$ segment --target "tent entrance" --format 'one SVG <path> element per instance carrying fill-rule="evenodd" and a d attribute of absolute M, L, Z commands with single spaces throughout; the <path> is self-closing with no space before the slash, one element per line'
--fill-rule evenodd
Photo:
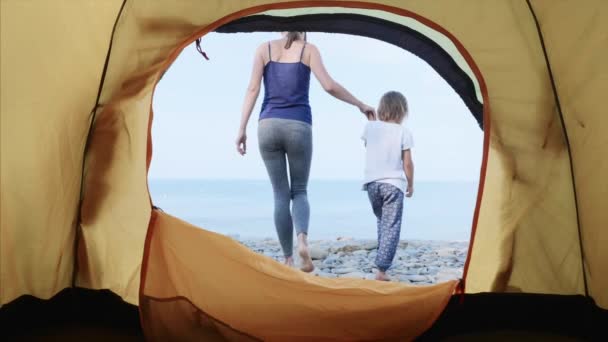
<path fill-rule="evenodd" d="M 449 32 L 437 24 L 412 12 L 400 8 L 360 2 L 343 2 L 337 8 L 333 2 L 315 1 L 272 4 L 248 9 L 229 15 L 202 29 L 195 32 L 172 53 L 165 62 L 164 72 L 185 47 L 209 32 L 235 33 L 297 31 L 335 33 L 349 34 L 377 39 L 402 48 L 428 63 L 452 88 L 463 101 L 484 133 L 483 149 L 476 205 L 474 212 L 468 254 L 463 275 L 465 279 L 473 246 L 483 190 L 489 145 L 489 110 L 487 89 L 480 71 L 462 44 Z M 361 51 L 361 53 L 373 53 L 373 51 Z M 150 133 L 148 144 L 152 145 Z M 151 156 L 147 157 L 149 164 Z"/>
<path fill-rule="evenodd" d="M 175 329 L 174 320 L 162 312 L 168 310 L 184 324 L 193 327 L 191 334 L 202 333 L 201 326 L 211 326 L 225 336 L 245 334 L 263 338 L 305 336 L 312 338 L 321 331 L 325 338 L 344 336 L 345 325 L 353 326 L 345 318 L 344 311 L 357 311 L 362 315 L 396 308 L 395 300 L 404 300 L 401 312 L 407 306 L 413 309 L 417 300 L 412 294 L 420 289 L 396 289 L 382 288 L 382 284 L 358 283 L 363 280 L 343 279 L 330 293 L 322 290 L 331 279 L 299 279 L 306 275 L 287 272 L 277 263 L 255 258 L 244 248 L 237 248 L 232 239 L 196 229 L 191 225 L 158 211 L 153 211 L 145 246 L 140 293 L 140 310 L 143 324 L 155 336 L 187 333 L 161 330 L 169 327 Z M 473 222 L 473 227 L 477 219 L 487 157 L 488 129 L 487 95 L 479 71 L 462 46 L 446 31 L 412 13 L 395 9 L 399 14 L 382 11 L 342 7 L 287 8 L 305 4 L 305 3 L 274 4 L 274 9 L 264 12 L 267 8 L 252 9 L 230 15 L 212 25 L 194 33 L 175 50 L 164 63 L 165 69 L 176 59 L 181 50 L 211 30 L 224 33 L 295 30 L 351 34 L 375 38 L 408 50 L 431 65 L 459 95 L 484 131 L 484 150 L 478 196 Z M 399 317 L 394 336 L 409 339 L 422 333 L 436 318 L 455 289 L 458 282 L 452 281 L 426 287 L 422 291 L 436 290 L 439 295 L 429 295 L 426 300 L 432 299 L 433 305 L 423 305 L 426 312 L 409 311 L 415 318 L 412 326 L 405 326 Z M 315 312 L 332 318 L 319 329 L 310 329 L 306 323 L 285 330 L 274 317 L 284 317 L 286 307 L 296 322 L 318 316 Z M 247 301 L 247 321 L 233 322 L 217 311 L 226 309 L 224 295 L 230 295 L 230 302 Z M 198 273 L 185 280 L 175 276 L 167 285 L 167 274 L 175 274 L 176 267 L 184 270 L 195 269 L 209 269 L 220 278 L 209 279 Z M 385 339 L 384 332 L 367 327 L 358 327 L 352 333 L 359 339 Z M 251 302 L 250 298 L 267 298 L 266 293 L 272 288 L 271 302 L 264 300 L 263 304 L 277 309 L 258 313 L 261 302 Z M 180 257 L 171 250 L 198 251 L 198 259 Z M 235 281 L 221 271 L 229 265 L 242 281 Z M 287 288 L 296 289 L 301 299 L 281 292 Z M 206 246 L 202 251 L 195 242 L 204 239 Z M 202 313 L 212 318 L 211 322 L 201 322 Z M 215 294 L 213 298 L 204 295 L 207 287 Z M 360 3 L 344 3 L 353 7 L 371 5 Z M 263 333 L 251 327 L 268 326 Z M 336 305 L 326 306 L 327 299 L 333 301 Z M 371 300 L 361 308 L 361 300 Z M 383 297 L 389 302 L 375 301 Z M 211 290 L 222 288 L 222 293 Z M 354 302 L 348 296 L 357 296 Z"/>

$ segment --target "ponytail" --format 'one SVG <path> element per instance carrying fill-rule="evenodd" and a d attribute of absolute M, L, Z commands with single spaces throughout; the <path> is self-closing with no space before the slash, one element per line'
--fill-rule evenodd
<path fill-rule="evenodd" d="M 294 41 L 299 40 L 297 39 L 302 39 L 302 34 L 301 32 L 293 31 L 289 31 L 287 34 L 286 39 L 287 37 L 287 41 L 285 45 L 285 49 L 289 49 Z M 306 33 L 303 33 L 303 39 L 306 40 Z"/>

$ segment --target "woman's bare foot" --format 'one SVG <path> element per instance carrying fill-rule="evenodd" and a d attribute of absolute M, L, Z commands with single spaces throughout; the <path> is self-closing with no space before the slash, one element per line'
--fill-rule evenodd
<path fill-rule="evenodd" d="M 308 247 L 304 245 L 299 245 L 298 247 L 298 251 L 301 258 L 301 264 L 300 269 L 303 271 L 308 273 L 313 271 L 314 269 L 314 264 L 313 264 L 309 254 Z"/>
<path fill-rule="evenodd" d="M 301 259 L 301 264 L 300 269 L 304 272 L 311 273 L 314 269 L 314 265 L 310 256 L 307 243 L 305 234 L 299 234 L 298 239 L 298 252 Z"/>
<path fill-rule="evenodd" d="M 375 279 L 381 281 L 390 281 L 390 278 L 385 272 L 379 271 L 376 274 Z"/>

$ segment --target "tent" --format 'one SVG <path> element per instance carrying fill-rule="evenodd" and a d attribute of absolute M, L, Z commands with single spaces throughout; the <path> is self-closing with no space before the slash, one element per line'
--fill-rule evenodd
<path fill-rule="evenodd" d="M 69 322 L 103 321 L 114 327 L 124 324 L 142 330 L 147 339 L 310 340 L 408 340 L 424 334 L 429 338 L 479 330 L 484 323 L 494 329 L 533 329 L 596 338 L 608 307 L 608 212 L 605 200 L 608 196 L 608 118 L 603 101 L 608 87 L 608 2 L 602 0 L 424 1 L 373 0 L 367 1 L 282 1 L 246 0 L 230 1 L 170 0 L 38 1 L 1 0 L 1 109 L 0 286 L 1 322 L 14 329 L 25 320 L 32 326 L 67 312 Z M 365 281 L 321 279 L 290 270 L 262 256 L 257 256 L 230 239 L 192 226 L 153 207 L 147 185 L 147 172 L 153 153 L 150 129 L 153 118 L 151 104 L 156 83 L 184 47 L 209 31 L 227 32 L 276 31 L 285 29 L 359 34 L 384 40 L 408 50 L 428 62 L 458 93 L 484 131 L 483 164 L 464 279 L 422 288 Z"/>

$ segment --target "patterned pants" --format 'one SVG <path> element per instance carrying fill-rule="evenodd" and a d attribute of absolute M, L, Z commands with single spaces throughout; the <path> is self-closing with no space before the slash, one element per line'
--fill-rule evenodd
<path fill-rule="evenodd" d="M 391 266 L 400 238 L 404 194 L 400 189 L 390 184 L 378 182 L 372 182 L 367 185 L 367 190 L 374 214 L 377 218 L 378 240 L 378 249 L 375 263 L 379 270 L 384 272 Z"/>

